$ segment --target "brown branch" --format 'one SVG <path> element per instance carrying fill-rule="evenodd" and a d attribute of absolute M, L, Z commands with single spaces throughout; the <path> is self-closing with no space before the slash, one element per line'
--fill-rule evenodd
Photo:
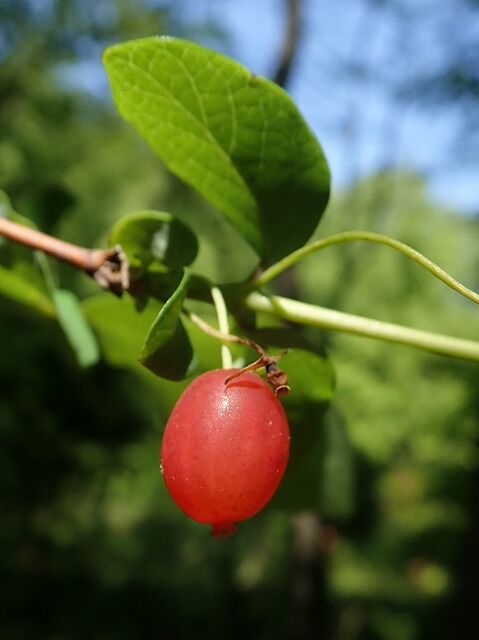
<path fill-rule="evenodd" d="M 85 272 L 94 279 L 103 289 L 108 290 L 119 296 L 129 288 L 129 267 L 127 259 L 120 246 L 103 250 L 99 249 L 88 249 L 63 241 L 31 228 L 0 217 L 0 236 L 29 247 L 33 249 L 42 251 L 57 259 Z"/>
<path fill-rule="evenodd" d="M 301 4 L 301 0 L 285 0 L 286 6 L 286 28 L 283 42 L 277 67 L 273 77 L 274 82 L 283 87 L 287 85 L 300 40 L 301 30 L 301 19 L 300 14 Z"/>

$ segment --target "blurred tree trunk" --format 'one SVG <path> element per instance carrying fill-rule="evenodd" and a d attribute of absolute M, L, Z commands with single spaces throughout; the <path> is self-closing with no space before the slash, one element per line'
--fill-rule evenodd
<path fill-rule="evenodd" d="M 309 640 L 318 638 L 329 639 L 329 620 L 325 588 L 325 560 L 321 553 L 320 543 L 321 531 L 322 526 L 318 514 L 311 512 L 300 512 L 293 519 L 293 529 L 294 537 L 292 577 L 291 581 L 292 597 L 292 637 L 296 640 Z"/>
<path fill-rule="evenodd" d="M 280 54 L 276 69 L 273 75 L 273 81 L 284 88 L 288 83 L 294 61 L 299 45 L 301 34 L 301 0 L 285 0 L 286 20 L 286 26 Z"/>

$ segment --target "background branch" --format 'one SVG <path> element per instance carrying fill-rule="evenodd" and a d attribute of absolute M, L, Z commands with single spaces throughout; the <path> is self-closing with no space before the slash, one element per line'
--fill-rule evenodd
<path fill-rule="evenodd" d="M 292 67 L 297 51 L 301 34 L 301 0 L 285 0 L 286 16 L 286 27 L 280 55 L 276 70 L 273 76 L 273 81 L 284 88 L 288 83 Z"/>

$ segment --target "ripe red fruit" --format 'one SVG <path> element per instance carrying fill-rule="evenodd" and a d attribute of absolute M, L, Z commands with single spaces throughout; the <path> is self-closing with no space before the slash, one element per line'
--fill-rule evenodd
<path fill-rule="evenodd" d="M 179 507 L 195 521 L 212 524 L 212 535 L 227 535 L 235 530 L 234 523 L 253 516 L 271 499 L 281 481 L 289 455 L 289 428 L 284 410 L 266 382 L 255 373 L 243 373 L 226 384 L 224 380 L 238 369 L 210 371 L 201 375 L 188 386 L 175 405 L 164 432 L 161 453 L 163 476 L 170 494 Z"/>

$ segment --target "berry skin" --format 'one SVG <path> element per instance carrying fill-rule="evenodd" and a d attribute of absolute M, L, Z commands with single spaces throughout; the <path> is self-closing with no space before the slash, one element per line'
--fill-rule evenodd
<path fill-rule="evenodd" d="M 239 370 L 235 369 L 210 371 L 201 375 L 188 386 L 175 405 L 165 428 L 161 449 L 162 471 L 166 485 L 174 501 L 192 520 L 212 525 L 212 535 L 225 536 L 235 531 L 234 524 L 256 514 L 273 497 L 285 470 L 289 453 L 289 429 L 286 416 L 282 406 L 265 381 L 256 374 L 245 372 L 224 385 L 226 378 Z"/>

